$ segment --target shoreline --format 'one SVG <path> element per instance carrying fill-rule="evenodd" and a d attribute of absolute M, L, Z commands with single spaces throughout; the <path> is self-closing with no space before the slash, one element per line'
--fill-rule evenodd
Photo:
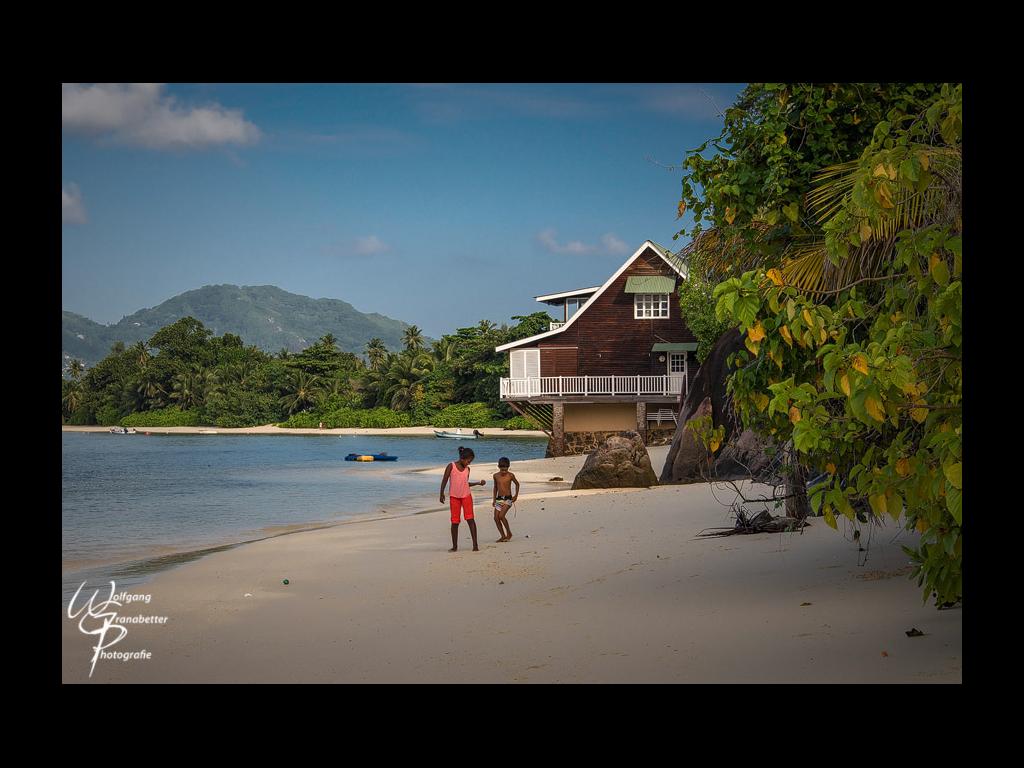
<path fill-rule="evenodd" d="M 429 426 L 382 429 L 372 428 L 335 428 L 331 429 L 305 428 L 284 428 L 272 424 L 255 427 L 235 428 L 225 428 L 213 426 L 179 427 L 135 427 L 137 434 L 207 434 L 230 435 L 347 435 L 434 436 L 433 429 L 442 429 Z M 548 434 L 539 430 L 508 430 L 493 427 L 478 429 L 486 437 L 531 438 L 547 438 Z M 62 425 L 62 432 L 109 433 L 110 426 L 82 426 Z"/>
<path fill-rule="evenodd" d="M 142 588 L 117 586 L 128 593 L 152 596 L 151 603 L 130 602 L 117 610 L 121 617 L 167 616 L 167 625 L 132 624 L 117 651 L 147 650 L 152 658 L 126 663 L 101 659 L 89 679 L 92 640 L 62 611 L 62 680 L 67 683 L 202 682 L 962 682 L 962 608 L 940 611 L 922 602 L 919 588 L 907 578 L 907 559 L 899 547 L 917 536 L 886 520 L 863 554 L 847 532 L 832 530 L 818 517 L 803 532 L 698 539 L 699 531 L 728 524 L 729 512 L 710 484 L 577 491 L 531 482 L 519 496 L 523 518 L 509 516 L 514 539 L 500 545 L 488 510 L 490 483 L 475 497 L 481 551 L 471 551 L 467 526 L 460 526 L 460 551 L 451 554 L 447 507 L 413 508 L 403 514 L 368 514 L 333 525 L 286 532 L 209 553 L 153 575 Z M 521 475 L 571 478 L 586 456 L 517 461 L 511 470 Z M 653 465 L 664 461 L 668 446 L 649 449 Z M 906 637 L 912 626 L 924 635 Z"/>
<path fill-rule="evenodd" d="M 192 546 L 167 544 L 155 545 L 137 554 L 129 554 L 125 558 L 73 561 L 70 567 L 62 569 L 62 581 L 74 576 L 90 577 L 101 571 L 109 572 L 112 577 L 124 576 L 135 580 L 131 588 L 136 589 L 166 572 L 200 560 L 213 554 L 288 535 L 328 529 L 351 524 L 393 519 L 445 512 L 449 508 L 436 502 L 428 508 L 422 494 L 395 497 L 371 510 L 355 512 L 338 511 L 335 515 L 344 515 L 343 519 L 321 519 L 263 527 L 247 532 L 252 537 L 226 541 L 211 541 Z M 516 467 L 525 467 L 525 471 L 520 470 L 521 488 L 520 498 L 526 500 L 542 499 L 549 495 L 557 496 L 568 491 L 573 479 L 585 460 L 585 455 L 517 461 Z M 444 470 L 433 465 L 407 467 L 385 464 L 388 475 L 413 474 L 442 476 Z M 479 504 L 486 496 L 478 492 L 475 496 L 478 508 L 486 509 L 487 505 Z M 394 512 L 395 507 L 412 510 L 405 512 Z M 548 472 L 536 471 L 539 467 L 548 467 Z M 575 491 L 579 494 L 591 494 L 595 491 Z M 107 430 L 93 427 L 89 431 Z M 634 489 L 608 489 L 613 490 L 638 490 Z M 82 427 L 72 431 L 83 431 Z"/>

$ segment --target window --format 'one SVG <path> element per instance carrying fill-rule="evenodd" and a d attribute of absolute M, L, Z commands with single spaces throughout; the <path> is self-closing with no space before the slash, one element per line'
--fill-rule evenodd
<path fill-rule="evenodd" d="M 669 370 L 671 374 L 684 373 L 686 372 L 686 352 L 672 352 L 670 355 L 670 366 Z"/>
<path fill-rule="evenodd" d="M 510 352 L 510 378 L 515 379 L 522 379 L 539 378 L 540 374 L 540 350 L 536 349 L 514 350 Z"/>
<path fill-rule="evenodd" d="M 565 320 L 567 321 L 586 303 L 587 299 L 583 298 L 572 298 L 565 301 Z"/>
<path fill-rule="evenodd" d="M 634 294 L 634 319 L 655 318 L 669 318 L 669 294 Z"/>

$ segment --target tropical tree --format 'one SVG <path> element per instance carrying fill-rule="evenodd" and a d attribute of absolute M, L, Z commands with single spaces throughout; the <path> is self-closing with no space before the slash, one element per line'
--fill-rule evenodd
<path fill-rule="evenodd" d="M 383 340 L 377 337 L 373 337 L 365 346 L 365 351 L 369 364 L 371 370 L 379 370 L 388 355 L 388 351 Z"/>
<path fill-rule="evenodd" d="M 82 382 L 78 379 L 62 380 L 62 410 L 65 418 L 69 417 L 77 411 L 82 404 L 84 396 Z"/>
<path fill-rule="evenodd" d="M 288 382 L 288 387 L 285 393 L 281 396 L 280 401 L 282 405 L 287 411 L 288 415 L 306 409 L 315 405 L 323 395 L 320 379 L 316 376 L 311 376 L 303 371 L 299 370 L 293 372 Z"/>
<path fill-rule="evenodd" d="M 854 525 L 878 523 L 886 513 L 921 534 L 917 546 L 905 548 L 915 565 L 913 576 L 939 604 L 958 600 L 962 593 L 961 428 L 961 86 L 943 85 L 863 86 L 857 102 L 848 101 L 859 86 L 757 85 L 740 97 L 740 111 L 727 112 L 727 145 L 716 158 L 695 160 L 688 181 L 701 180 L 704 191 L 697 214 L 714 228 L 696 235 L 690 254 L 701 253 L 710 273 L 726 277 L 714 289 L 717 318 L 744 332 L 746 349 L 733 356 L 728 389 L 745 425 L 794 446 L 804 463 L 827 478 L 811 491 L 810 505 L 834 528 L 841 513 Z M 791 133 L 780 134 L 779 121 L 803 130 L 800 148 L 812 133 L 821 165 L 814 171 L 785 154 L 776 163 L 789 170 L 780 176 L 763 155 L 790 144 Z M 869 133 L 862 147 L 848 135 L 838 143 L 827 126 L 844 122 Z M 804 105 L 799 122 L 785 108 L 792 98 Z M 761 187 L 735 189 L 742 178 L 760 180 Z M 824 115 L 810 121 L 812 104 L 826 106 Z M 849 113 L 841 118 L 833 105 L 842 102 Z"/>
<path fill-rule="evenodd" d="M 424 341 L 421 329 L 415 325 L 411 325 L 404 330 L 403 336 L 403 340 L 406 350 L 416 351 L 422 348 Z"/>
<path fill-rule="evenodd" d="M 433 360 L 430 355 L 411 351 L 395 356 L 388 367 L 380 394 L 380 401 L 387 403 L 390 408 L 397 411 L 408 410 L 413 401 L 416 385 L 432 370 Z"/>
<path fill-rule="evenodd" d="M 319 339 L 318 343 L 332 349 L 336 347 L 337 343 L 337 339 L 334 335 L 330 333 L 326 333 Z"/>
<path fill-rule="evenodd" d="M 67 367 L 68 374 L 72 381 L 79 381 L 84 374 L 85 370 L 84 362 L 76 358 L 70 360 Z"/>
<path fill-rule="evenodd" d="M 451 362 L 458 348 L 453 339 L 446 336 L 433 344 L 434 361 L 441 363 L 447 363 Z"/>

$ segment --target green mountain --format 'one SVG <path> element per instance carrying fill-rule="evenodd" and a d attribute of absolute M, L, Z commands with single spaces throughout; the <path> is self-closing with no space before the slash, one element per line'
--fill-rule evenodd
<path fill-rule="evenodd" d="M 290 293 L 274 286 L 252 286 L 216 285 L 185 292 L 149 309 L 142 309 L 112 325 L 103 325 L 71 312 L 62 311 L 62 365 L 72 358 L 78 358 L 90 366 L 107 355 L 113 342 L 122 341 L 127 347 L 139 340 L 148 341 L 159 329 L 189 315 L 198 319 L 216 335 L 232 333 L 268 352 L 275 353 L 286 347 L 291 352 L 301 351 L 326 333 L 335 335 L 340 350 L 361 354 L 367 341 L 374 337 L 380 337 L 390 350 L 402 349 L 402 334 L 409 324 L 377 313 L 366 314 L 358 311 L 348 303 L 337 299 L 315 299 Z"/>

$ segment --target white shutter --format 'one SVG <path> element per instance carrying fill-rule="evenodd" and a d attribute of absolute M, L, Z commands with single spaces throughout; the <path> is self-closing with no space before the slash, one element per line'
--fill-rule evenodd
<path fill-rule="evenodd" d="M 540 378 L 540 349 L 528 349 L 524 351 L 525 378 L 529 379 L 534 378 Z"/>
<path fill-rule="evenodd" d="M 525 378 L 524 360 L 525 350 L 514 350 L 510 352 L 510 378 L 515 379 L 521 379 Z"/>

